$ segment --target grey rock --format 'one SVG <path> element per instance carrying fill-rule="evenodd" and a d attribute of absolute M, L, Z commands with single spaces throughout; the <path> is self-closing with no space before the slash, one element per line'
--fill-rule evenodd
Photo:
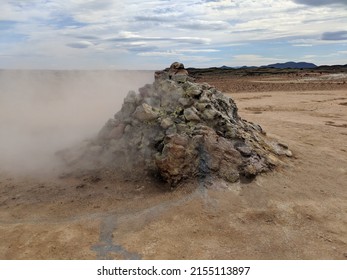
<path fill-rule="evenodd" d="M 189 98 L 182 97 L 178 99 L 178 102 L 184 107 L 189 107 L 193 105 L 194 103 L 194 101 L 193 100 Z"/>
<path fill-rule="evenodd" d="M 286 145 L 268 137 L 260 126 L 242 119 L 238 114 L 237 106 L 234 101 L 212 86 L 206 83 L 200 84 L 193 82 L 183 64 L 175 61 L 168 69 L 155 72 L 155 80 L 153 84 L 146 85 L 139 89 L 139 94 L 131 90 L 125 98 L 121 110 L 103 126 L 97 137 L 77 147 L 59 153 L 60 157 L 67 163 L 70 169 L 73 165 L 89 167 L 94 164 L 98 170 L 103 166 L 112 166 L 112 171 L 121 169 L 128 174 L 144 177 L 150 174 L 156 174 L 173 186 L 188 178 L 201 177 L 218 177 L 232 183 L 238 181 L 242 176 L 253 177 L 262 172 L 266 172 L 283 163 L 282 158 L 291 157 L 292 153 Z"/>
<path fill-rule="evenodd" d="M 203 112 L 203 118 L 207 120 L 213 120 L 218 114 L 218 112 L 214 109 L 205 109 Z"/>
<path fill-rule="evenodd" d="M 134 103 L 123 103 L 120 113 L 120 115 L 116 116 L 120 118 L 121 119 L 125 117 L 123 116 L 128 116 L 134 112 L 136 108 L 136 104 Z"/>
<path fill-rule="evenodd" d="M 194 97 L 198 97 L 202 93 L 202 89 L 198 86 L 195 84 L 191 82 L 186 82 L 183 86 L 183 88 L 187 96 Z"/>
<path fill-rule="evenodd" d="M 238 181 L 240 177 L 239 171 L 235 167 L 231 167 L 229 163 L 227 161 L 223 160 L 222 160 L 219 167 L 218 172 L 219 175 L 224 179 L 229 182 L 234 183 Z"/>
<path fill-rule="evenodd" d="M 179 88 L 175 86 L 172 88 L 170 84 L 172 83 L 168 83 L 168 85 L 163 85 L 169 89 L 165 90 L 161 89 L 160 100 L 160 106 L 163 107 L 167 108 L 171 108 L 171 109 L 176 106 L 174 105 L 177 104 L 178 100 L 184 96 L 184 92 L 182 88 Z"/>
<path fill-rule="evenodd" d="M 171 118 L 167 117 L 168 118 L 164 118 L 161 122 L 160 124 L 163 129 L 167 129 L 168 128 L 174 124 L 173 120 Z"/>
<path fill-rule="evenodd" d="M 171 136 L 177 133 L 177 129 L 175 125 L 174 125 L 170 127 L 165 131 L 167 132 L 165 132 L 167 136 Z"/>
<path fill-rule="evenodd" d="M 175 63 L 172 63 L 168 71 L 169 79 L 171 79 L 178 83 L 184 83 L 187 81 L 188 77 L 188 71 L 185 69 L 183 64 L 178 62 L 173 62 Z"/>
<path fill-rule="evenodd" d="M 126 126 L 122 123 L 112 129 L 109 134 L 108 137 L 110 139 L 120 139 L 123 135 L 125 127 Z"/>
<path fill-rule="evenodd" d="M 136 92 L 134 91 L 129 91 L 127 95 L 124 100 L 124 103 L 135 103 L 137 101 L 136 96 Z"/>
<path fill-rule="evenodd" d="M 194 107 L 201 112 L 203 112 L 206 108 L 207 104 L 203 103 L 198 103 L 194 104 Z"/>
<path fill-rule="evenodd" d="M 177 131 L 179 133 L 187 133 L 191 131 L 191 128 L 185 123 L 181 123 L 176 125 Z"/>
<path fill-rule="evenodd" d="M 155 112 L 151 106 L 145 103 L 142 104 L 138 106 L 133 114 L 133 116 L 137 119 L 141 121 L 150 121 L 158 118 L 158 116 L 159 116 L 157 112 Z"/>
<path fill-rule="evenodd" d="M 179 83 L 185 83 L 187 81 L 188 77 L 188 75 L 187 75 L 188 73 L 177 73 L 173 76 L 173 80 Z"/>
<path fill-rule="evenodd" d="M 251 156 L 252 152 L 252 149 L 251 151 L 250 147 L 243 145 L 241 146 L 237 146 L 236 148 L 242 155 L 247 157 Z"/>
<path fill-rule="evenodd" d="M 109 137 L 110 131 L 116 127 L 120 124 L 120 121 L 117 119 L 109 119 L 104 126 L 100 131 L 98 134 L 98 139 L 103 140 L 111 139 Z"/>
<path fill-rule="evenodd" d="M 201 95 L 199 99 L 199 102 L 204 103 L 209 103 L 210 101 L 210 96 L 209 98 L 210 92 L 205 90 L 204 90 Z"/>
<path fill-rule="evenodd" d="M 184 115 L 186 120 L 189 121 L 200 121 L 200 117 L 198 116 L 197 111 L 193 106 L 192 108 L 188 108 L 184 110 Z"/>
<path fill-rule="evenodd" d="M 131 131 L 132 129 L 132 128 L 131 124 L 127 124 L 129 125 L 126 125 L 124 129 L 124 133 L 127 133 Z"/>
<path fill-rule="evenodd" d="M 156 98 L 152 98 L 146 97 L 148 98 L 144 98 L 143 102 L 149 105 L 154 108 L 159 108 L 160 106 L 160 99 Z"/>

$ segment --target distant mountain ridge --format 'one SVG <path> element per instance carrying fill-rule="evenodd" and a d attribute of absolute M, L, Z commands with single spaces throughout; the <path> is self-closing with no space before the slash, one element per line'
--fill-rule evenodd
<path fill-rule="evenodd" d="M 269 68 L 284 69 L 288 68 L 295 69 L 312 69 L 318 67 L 318 66 L 312 63 L 306 62 L 295 62 L 289 61 L 291 62 L 279 63 L 272 64 L 260 66 L 259 67 L 255 66 L 249 66 L 235 67 L 231 67 L 224 65 L 219 68 L 221 69 L 231 69 L 250 68 Z"/>
<path fill-rule="evenodd" d="M 263 67 L 268 67 L 280 69 L 284 69 L 289 68 L 296 69 L 300 68 L 299 69 L 303 68 L 304 69 L 310 69 L 315 68 L 318 66 L 312 63 L 304 62 L 287 62 L 285 63 L 280 63 L 270 64 Z"/>

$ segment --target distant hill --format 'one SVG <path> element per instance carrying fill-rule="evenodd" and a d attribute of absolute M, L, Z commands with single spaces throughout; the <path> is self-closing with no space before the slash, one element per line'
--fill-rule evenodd
<path fill-rule="evenodd" d="M 339 69 L 343 70 L 347 69 L 347 64 L 343 65 L 322 65 L 317 67 L 317 70 L 332 70 Z"/>
<path fill-rule="evenodd" d="M 278 63 L 261 66 L 260 67 L 252 66 L 232 67 L 224 65 L 219 68 L 224 70 L 228 69 L 247 69 L 266 68 L 284 69 L 288 68 L 295 69 L 312 69 L 318 67 L 315 64 L 306 62 L 288 62 L 284 63 Z"/>
<path fill-rule="evenodd" d="M 291 74 L 304 73 L 317 73 L 322 74 L 347 73 L 347 64 L 343 65 L 323 65 L 313 68 L 278 68 L 266 66 L 260 67 L 230 67 L 226 66 L 222 67 L 196 68 L 187 68 L 187 70 L 192 77 L 197 78 L 204 76 L 232 75 L 239 76 L 254 76 L 269 75 L 286 74 L 293 73 Z"/>
<path fill-rule="evenodd" d="M 315 68 L 318 66 L 312 63 L 302 62 L 287 62 L 285 63 L 279 63 L 271 64 L 261 67 L 266 67 L 280 69 L 284 69 L 288 68 L 295 69 L 310 69 Z"/>
<path fill-rule="evenodd" d="M 221 69 L 236 69 L 233 67 L 231 67 L 224 65 L 219 68 Z"/>

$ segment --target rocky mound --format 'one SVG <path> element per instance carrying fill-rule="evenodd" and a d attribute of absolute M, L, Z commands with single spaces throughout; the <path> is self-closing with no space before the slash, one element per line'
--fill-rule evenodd
<path fill-rule="evenodd" d="M 139 94 L 131 90 L 126 97 L 120 111 L 112 119 L 108 120 L 95 139 L 85 142 L 83 148 L 66 150 L 60 154 L 70 166 L 79 165 L 97 168 L 114 166 L 114 170 L 122 170 L 130 177 L 134 175 L 150 175 L 159 177 L 173 186 L 186 178 L 213 176 L 221 178 L 229 182 L 235 182 L 244 177 L 253 177 L 262 172 L 270 170 L 280 163 L 279 156 L 292 156 L 287 146 L 267 137 L 265 133 L 259 125 L 244 120 L 239 116 L 235 102 L 213 87 L 205 83 L 200 84 L 194 83 L 181 63 L 175 62 L 167 70 L 155 72 L 155 80 L 153 84 L 148 84 L 139 89 Z"/>

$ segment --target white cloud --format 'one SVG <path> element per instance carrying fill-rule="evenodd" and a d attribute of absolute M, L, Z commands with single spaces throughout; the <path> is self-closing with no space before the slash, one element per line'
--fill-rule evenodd
<path fill-rule="evenodd" d="M 220 52 L 220 50 L 216 49 L 181 49 L 179 50 L 183 53 L 213 53 Z"/>
<path fill-rule="evenodd" d="M 178 53 L 174 51 L 168 51 L 164 52 L 142 52 L 137 54 L 140 56 L 148 56 L 152 57 L 153 56 L 157 57 L 159 56 L 166 57 L 182 55 L 181 53 Z"/>
<path fill-rule="evenodd" d="M 0 31 L 1 29 L 1 20 L 14 21 L 10 32 L 0 40 L 0 53 L 13 57 L 23 55 L 59 56 L 62 64 L 64 60 L 69 64 L 73 62 L 82 65 L 88 54 L 101 61 L 107 60 L 104 56 L 115 57 L 125 53 L 140 54 L 132 59 L 160 56 L 170 58 L 171 51 L 189 59 L 189 54 L 195 56 L 196 62 L 203 61 L 202 56 L 206 56 L 205 62 L 217 59 L 226 59 L 223 49 L 243 45 L 253 45 L 256 49 L 259 42 L 270 40 L 282 41 L 295 47 L 338 44 L 334 40 L 321 40 L 331 35 L 342 34 L 336 32 L 345 32 L 342 27 L 347 25 L 346 11 L 329 5 L 305 6 L 290 0 L 278 0 L 256 1 L 252 0 L 234 1 L 227 0 L 215 1 L 167 1 L 153 0 L 149 1 L 131 0 L 34 0 L 22 1 L 0 0 Z M 14 34 L 20 35 L 26 40 L 15 42 Z M 267 55 L 264 49 L 264 55 L 254 59 L 265 59 Z M 125 61 L 125 57 L 116 57 L 121 61 Z M 0 68 L 5 65 L 0 63 Z"/>
<path fill-rule="evenodd" d="M 310 44 L 294 44 L 291 46 L 298 47 L 311 47 L 314 45 Z"/>
<path fill-rule="evenodd" d="M 158 51 L 148 52 L 139 53 L 138 55 L 143 56 L 181 56 L 187 54 L 192 55 L 190 54 L 195 54 L 214 53 L 219 52 L 219 50 L 211 49 L 180 49 L 178 50 L 170 50 L 163 52 Z"/>
<path fill-rule="evenodd" d="M 77 41 L 79 42 L 67 43 L 66 45 L 73 48 L 78 48 L 82 49 L 83 48 L 87 48 L 93 45 L 94 44 L 88 41 Z"/>
<path fill-rule="evenodd" d="M 316 55 L 304 55 L 303 58 L 304 60 L 309 59 L 315 58 L 318 56 Z"/>

